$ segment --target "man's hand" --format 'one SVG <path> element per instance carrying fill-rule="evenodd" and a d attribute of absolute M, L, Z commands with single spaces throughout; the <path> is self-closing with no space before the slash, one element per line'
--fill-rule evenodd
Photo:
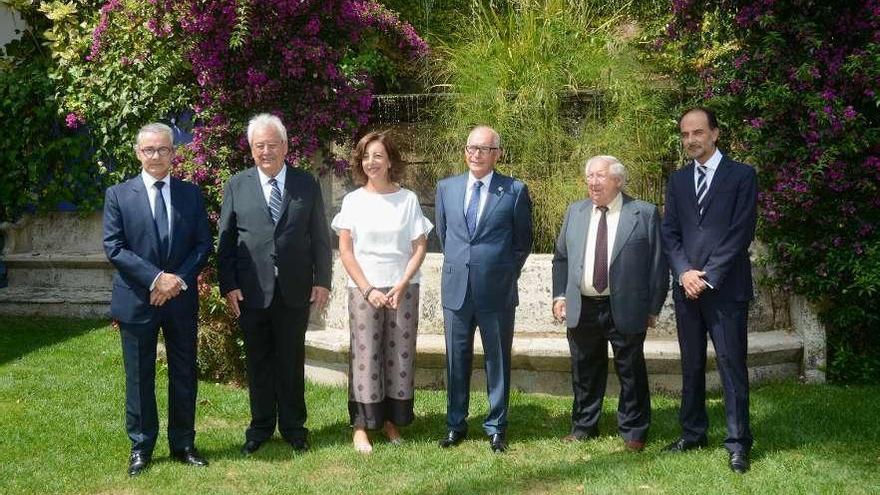
<path fill-rule="evenodd" d="M 313 286 L 311 293 L 310 301 L 314 306 L 317 311 L 323 311 L 324 306 L 328 303 L 330 291 L 327 288 L 319 286 Z"/>
<path fill-rule="evenodd" d="M 560 299 L 553 302 L 552 310 L 553 316 L 556 322 L 564 323 L 566 318 L 566 303 L 564 299 Z"/>
<path fill-rule="evenodd" d="M 230 291 L 225 295 L 227 303 L 227 307 L 231 310 L 235 317 L 240 317 L 241 313 L 240 309 L 239 302 L 244 300 L 243 294 L 240 289 L 235 289 Z"/>
<path fill-rule="evenodd" d="M 154 306 L 161 306 L 167 302 L 170 298 L 159 291 L 158 288 L 154 288 L 150 294 L 150 304 Z"/>
<path fill-rule="evenodd" d="M 658 319 L 658 315 L 654 315 L 650 314 L 648 316 L 647 327 L 652 328 L 656 326 Z"/>
<path fill-rule="evenodd" d="M 157 291 L 168 299 L 175 297 L 179 294 L 182 288 L 181 281 L 175 274 L 169 273 L 161 273 L 157 279 L 154 288 Z"/>
<path fill-rule="evenodd" d="M 686 295 L 689 299 L 697 299 L 707 286 L 705 282 L 701 277 L 705 276 L 706 272 L 691 269 L 683 273 L 680 278 L 681 283 L 685 291 Z"/>

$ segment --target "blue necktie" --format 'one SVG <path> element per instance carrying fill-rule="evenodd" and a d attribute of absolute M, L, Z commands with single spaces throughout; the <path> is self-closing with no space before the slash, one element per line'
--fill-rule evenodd
<path fill-rule="evenodd" d="M 157 190 L 155 201 L 155 214 L 154 219 L 156 224 L 159 240 L 159 247 L 161 264 L 164 265 L 167 261 L 170 243 L 169 240 L 169 225 L 168 214 L 162 191 L 165 184 L 162 180 L 155 183 Z"/>
<path fill-rule="evenodd" d="M 277 224 L 280 217 L 282 203 L 280 190 L 278 187 L 276 178 L 272 178 L 268 181 L 271 186 L 269 205 L 270 212 L 273 223 Z"/>
<path fill-rule="evenodd" d="M 480 200 L 480 194 L 483 183 L 481 181 L 477 181 L 472 185 L 473 190 L 466 212 L 466 222 L 470 238 L 473 237 L 477 224 L 477 218 Z"/>
<path fill-rule="evenodd" d="M 698 172 L 696 198 L 697 196 L 697 205 L 699 209 L 701 216 L 703 213 L 703 201 L 705 197 L 708 187 L 707 186 L 707 167 L 698 164 L 697 169 Z"/>

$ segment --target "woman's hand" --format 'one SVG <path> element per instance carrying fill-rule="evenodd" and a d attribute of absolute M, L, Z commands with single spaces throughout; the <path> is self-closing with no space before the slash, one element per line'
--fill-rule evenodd
<path fill-rule="evenodd" d="M 386 295 L 388 298 L 388 306 L 392 309 L 398 309 L 401 298 L 405 297 L 405 295 L 409 285 L 409 280 L 400 280 Z"/>
<path fill-rule="evenodd" d="M 366 299 L 374 308 L 378 309 L 387 306 L 389 302 L 389 297 L 384 293 L 383 293 L 378 289 L 371 287 L 368 291 Z"/>

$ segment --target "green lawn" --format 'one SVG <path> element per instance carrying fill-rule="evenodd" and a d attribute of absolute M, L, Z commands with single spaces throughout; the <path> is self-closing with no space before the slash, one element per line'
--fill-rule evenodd
<path fill-rule="evenodd" d="M 416 401 L 417 421 L 403 432 L 408 442 L 398 448 L 378 440 L 373 456 L 360 456 L 351 449 L 344 389 L 312 385 L 307 390 L 312 451 L 300 456 L 277 438 L 249 459 L 238 454 L 248 416 L 246 391 L 212 383 L 200 384 L 196 443 L 212 464 L 204 470 L 169 462 L 163 430 L 151 469 L 133 480 L 126 473 L 129 444 L 123 428 L 123 374 L 118 337 L 104 322 L 0 317 L 0 493 L 373 493 L 734 493 L 880 493 L 880 387 L 807 386 L 787 383 L 753 389 L 752 415 L 755 440 L 752 471 L 744 476 L 733 475 L 726 466 L 722 404 L 718 396 L 710 397 L 711 449 L 679 455 L 662 455 L 659 448 L 677 436 L 677 399 L 655 395 L 652 436 L 647 450 L 639 455 L 624 452 L 614 426 L 615 399 L 606 402 L 600 439 L 571 446 L 557 441 L 567 431 L 570 398 L 514 393 L 511 399 L 510 452 L 494 456 L 482 436 L 473 436 L 458 448 L 442 452 L 434 442 L 444 431 L 445 394 L 441 391 L 419 391 Z M 473 395 L 471 433 L 477 433 L 486 408 L 485 393 Z M 160 411 L 164 410 L 165 369 L 159 370 Z"/>

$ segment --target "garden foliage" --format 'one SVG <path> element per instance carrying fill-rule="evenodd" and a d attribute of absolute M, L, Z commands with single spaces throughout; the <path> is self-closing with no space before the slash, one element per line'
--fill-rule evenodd
<path fill-rule="evenodd" d="M 880 377 L 880 309 L 874 302 L 880 291 L 880 64 L 880 2 L 873 0 L 826 2 L 803 0 L 718 0 L 712 1 L 674 0 L 674 21 L 668 28 L 668 53 L 682 62 L 679 81 L 690 82 L 696 97 L 719 109 L 741 145 L 743 157 L 758 168 L 761 187 L 759 236 L 767 243 L 778 283 L 784 288 L 804 295 L 816 304 L 824 321 L 829 324 L 830 370 L 832 379 L 861 380 Z"/>

